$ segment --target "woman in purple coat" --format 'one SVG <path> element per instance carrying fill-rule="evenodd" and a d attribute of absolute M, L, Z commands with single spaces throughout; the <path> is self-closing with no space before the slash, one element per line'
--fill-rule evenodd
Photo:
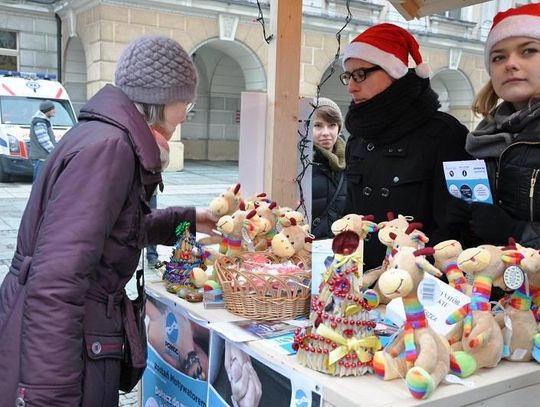
<path fill-rule="evenodd" d="M 190 208 L 172 207 L 160 210 L 149 210 L 148 201 L 161 181 L 162 164 L 168 160 L 168 141 L 177 125 L 184 121 L 196 91 L 197 74 L 191 58 L 178 43 L 165 37 L 147 36 L 131 42 L 120 57 L 115 74 L 115 85 L 104 86 L 81 110 L 78 124 L 63 138 L 47 161 L 39 181 L 34 185 L 20 225 L 16 250 L 10 269 L 0 289 L 0 406 L 107 406 L 118 406 L 119 377 L 124 345 L 124 288 L 138 265 L 141 249 L 150 244 L 174 245 L 175 226 L 186 219 L 201 232 L 210 232 L 216 221 L 208 212 Z"/>

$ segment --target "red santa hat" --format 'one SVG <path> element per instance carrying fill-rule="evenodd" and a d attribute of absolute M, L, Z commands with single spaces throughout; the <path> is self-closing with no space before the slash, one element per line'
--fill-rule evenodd
<path fill-rule="evenodd" d="M 426 79 L 429 75 L 429 66 L 423 62 L 418 43 L 414 37 L 406 30 L 393 24 L 383 23 L 371 27 L 360 34 L 348 45 L 344 52 L 343 63 L 350 58 L 356 58 L 361 59 L 382 67 L 390 76 L 396 79 L 401 78 L 407 74 L 408 70 L 409 54 L 416 64 L 415 72 L 419 76 Z"/>
<path fill-rule="evenodd" d="M 493 20 L 493 24 L 487 38 L 485 48 L 485 66 L 489 72 L 490 54 L 493 47 L 499 42 L 510 37 L 527 37 L 536 39 L 540 39 L 540 3 L 535 4 L 529 4 L 516 8 L 512 8 L 505 11 L 497 13 Z"/>

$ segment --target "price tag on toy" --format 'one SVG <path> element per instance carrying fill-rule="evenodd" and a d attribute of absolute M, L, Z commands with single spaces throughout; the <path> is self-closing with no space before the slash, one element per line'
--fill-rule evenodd
<path fill-rule="evenodd" d="M 524 280 L 524 274 L 521 268 L 515 265 L 511 265 L 504 270 L 503 276 L 503 280 L 506 286 L 510 289 L 514 290 L 519 288 L 523 284 Z"/>

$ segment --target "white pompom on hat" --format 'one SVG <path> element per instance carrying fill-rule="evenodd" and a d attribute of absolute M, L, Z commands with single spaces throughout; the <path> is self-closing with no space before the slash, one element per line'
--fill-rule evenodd
<path fill-rule="evenodd" d="M 406 75 L 408 71 L 409 54 L 416 64 L 415 71 L 418 76 L 424 78 L 429 77 L 430 69 L 428 65 L 424 63 L 419 49 L 419 45 L 415 38 L 406 30 L 393 24 L 387 23 L 383 23 L 371 27 L 360 34 L 348 45 L 344 52 L 343 65 L 348 58 L 355 58 L 364 60 L 381 67 L 392 77 L 396 79 L 400 79 Z"/>
<path fill-rule="evenodd" d="M 493 48 L 496 44 L 505 39 L 512 37 L 527 37 L 536 39 L 540 39 L 540 3 L 529 4 L 497 13 L 493 20 L 493 23 L 487 38 L 485 48 L 485 66 L 489 73 L 490 67 L 490 55 Z"/>

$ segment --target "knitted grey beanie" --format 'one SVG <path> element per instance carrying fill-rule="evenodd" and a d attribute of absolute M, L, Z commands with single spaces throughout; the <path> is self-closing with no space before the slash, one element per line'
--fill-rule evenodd
<path fill-rule="evenodd" d="M 55 109 L 54 103 L 48 100 L 44 100 L 46 101 L 41 102 L 39 106 L 39 110 L 43 113 L 46 113 L 50 111 L 51 110 Z"/>
<path fill-rule="evenodd" d="M 330 108 L 335 111 L 338 115 L 340 119 L 339 125 L 340 129 L 343 127 L 343 118 L 341 110 L 337 104 L 332 100 L 328 98 L 323 97 L 319 97 L 317 105 L 317 100 L 318 99 L 314 98 L 311 103 L 314 108 L 318 108 L 324 106 L 326 106 Z"/>
<path fill-rule="evenodd" d="M 118 61 L 115 74 L 115 84 L 134 102 L 150 104 L 164 104 L 175 101 L 183 101 L 190 102 L 194 99 L 197 83 L 197 72 L 191 58 L 177 41 L 161 36 L 152 35 L 138 38 L 129 44 L 123 52 Z"/>

